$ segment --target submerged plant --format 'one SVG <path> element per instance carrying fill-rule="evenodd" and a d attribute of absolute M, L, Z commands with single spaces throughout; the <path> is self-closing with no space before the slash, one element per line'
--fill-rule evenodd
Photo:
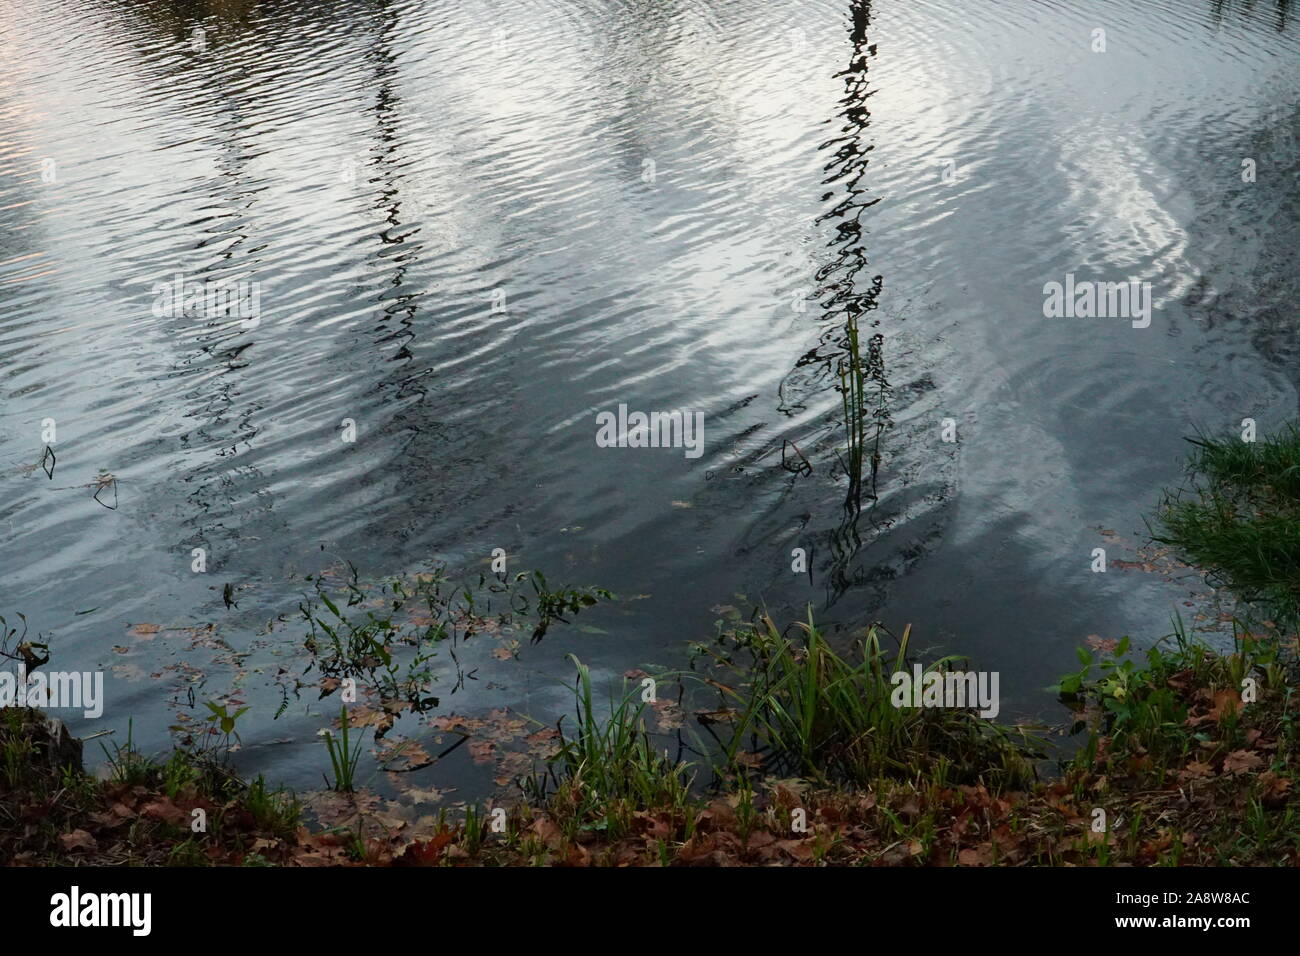
<path fill-rule="evenodd" d="M 355 567 L 349 565 L 349 578 L 332 594 L 321 577 L 314 580 L 315 597 L 300 604 L 300 610 L 310 629 L 303 645 L 311 655 L 311 663 L 325 678 L 355 678 L 374 688 L 381 700 L 404 703 L 417 714 L 439 706 L 440 698 L 431 692 L 439 680 L 437 661 L 444 651 L 449 662 L 450 692 L 456 692 L 471 675 L 462 670 L 456 651 L 461 644 L 482 633 L 496 634 L 524 623 L 532 625 L 534 642 L 540 640 L 552 624 L 614 595 L 602 588 L 550 588 L 541 572 L 518 573 L 511 579 L 481 576 L 474 583 L 452 583 L 442 566 L 408 580 L 398 579 L 362 584 Z M 526 580 L 533 588 L 531 598 L 519 585 Z"/>
<path fill-rule="evenodd" d="M 846 323 L 844 353 L 838 369 L 845 424 L 847 457 L 843 463 L 849 478 L 849 486 L 845 506 L 855 517 L 860 508 L 864 490 L 864 467 L 870 441 L 870 467 L 867 497 L 873 500 L 877 497 L 877 481 L 881 457 L 881 442 L 885 429 L 891 424 L 887 403 L 890 386 L 885 377 L 883 350 L 884 337 L 877 333 L 869 339 L 867 354 L 864 360 L 856 318 L 851 314 Z M 870 405 L 868 397 L 869 386 L 874 386 L 875 402 Z"/>

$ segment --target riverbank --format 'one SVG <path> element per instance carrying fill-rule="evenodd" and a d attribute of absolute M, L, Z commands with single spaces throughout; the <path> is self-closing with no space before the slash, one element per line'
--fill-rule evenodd
<path fill-rule="evenodd" d="M 546 729 L 547 751 L 521 780 L 517 799 L 414 818 L 395 816 L 353 782 L 361 744 L 344 707 L 339 738 L 326 737 L 333 790 L 307 798 L 238 778 L 229 768 L 228 748 L 239 714 L 211 704 L 211 733 L 160 761 L 135 752 L 130 741 L 111 747 L 104 779 L 83 769 L 81 744 L 34 709 L 0 709 L 0 859 L 11 865 L 993 865 L 1271 866 L 1300 864 L 1300 745 L 1296 627 L 1296 502 L 1300 500 L 1300 436 L 1293 430 L 1276 439 L 1242 445 L 1199 438 L 1187 489 L 1165 497 L 1152 534 L 1194 561 L 1244 600 L 1230 648 L 1212 649 L 1180 627 L 1139 654 L 1129 640 L 1095 640 L 1079 650 L 1080 668 L 1056 687 L 1072 725 L 1055 729 L 1070 745 L 1069 755 L 1046 734 L 996 722 L 996 682 L 983 682 L 957 657 L 922 665 L 910 655 L 911 637 L 868 627 L 849 651 L 836 651 L 812 618 L 783 628 L 762 613 L 695 647 L 691 669 L 670 679 L 717 695 L 716 705 L 694 708 L 694 756 L 674 758 L 665 751 L 659 681 L 638 673 L 626 678 L 622 695 L 607 707 L 597 700 L 588 669 L 575 658 L 573 725 Z M 598 596 L 537 588 L 547 612 L 574 612 Z M 397 641 L 368 627 L 364 651 L 386 654 Z M 941 693 L 957 686 L 971 691 L 956 704 Z M 333 641 L 342 655 L 355 641 Z"/>
<path fill-rule="evenodd" d="M 1177 634 L 1138 665 L 1121 645 L 1088 652 L 1089 666 L 1063 681 L 1063 694 L 1075 707 L 1084 743 L 1055 780 L 1033 780 L 1042 745 L 1009 731 L 992 730 L 968 711 L 899 710 L 891 725 L 862 726 L 836 702 L 849 674 L 868 675 L 874 663 L 843 661 L 810 634 L 811 655 L 773 630 L 764 635 L 780 643 L 744 671 L 768 696 L 738 700 L 733 712 L 759 744 L 757 751 L 736 751 L 713 789 L 691 789 L 699 769 L 664 758 L 646 736 L 644 705 L 635 687 L 608 722 L 581 724 L 561 741 L 548 788 L 534 783 L 532 800 L 428 818 L 422 826 L 397 825 L 369 812 L 366 794 L 338 792 L 334 826 L 307 825 L 302 805 L 293 795 L 232 777 L 219 760 L 177 750 L 164 763 L 118 748 L 103 780 L 88 775 L 37 711 L 8 708 L 1 718 L 0 855 L 11 865 L 1175 865 L 1288 865 L 1300 862 L 1300 800 L 1292 786 L 1300 765 L 1294 669 L 1283 663 L 1272 635 L 1241 635 L 1234 653 L 1219 655 Z M 775 716 L 796 704 L 807 732 L 787 736 Z M 795 683 L 793 672 L 758 670 L 786 653 L 813 683 Z M 579 709 L 591 707 L 591 687 L 579 681 Z M 878 735 L 889 739 L 875 754 Z"/>

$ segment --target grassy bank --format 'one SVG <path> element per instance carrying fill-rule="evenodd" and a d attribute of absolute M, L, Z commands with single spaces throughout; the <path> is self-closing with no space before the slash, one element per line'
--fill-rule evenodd
<path fill-rule="evenodd" d="M 1165 494 L 1155 522 L 1153 537 L 1184 555 L 1189 563 L 1204 570 L 1211 581 L 1227 588 L 1262 615 L 1294 628 L 1300 621 L 1300 426 L 1289 425 L 1277 434 L 1255 441 L 1199 436 L 1191 440 L 1194 450 L 1188 462 L 1189 480 L 1184 488 Z"/>
<path fill-rule="evenodd" d="M 61 725 L 31 707 L 0 708 L 0 857 L 7 865 L 257 865 L 265 848 L 294 845 L 308 836 L 300 830 L 300 807 L 292 795 L 268 788 L 261 777 L 251 782 L 239 781 L 216 753 L 177 749 L 163 761 L 146 758 L 127 744 L 107 751 L 107 780 L 84 772 L 81 742 L 70 741 Z"/>
<path fill-rule="evenodd" d="M 873 626 L 849 648 L 833 647 L 812 618 L 783 628 L 763 614 L 696 647 L 691 670 L 667 677 L 717 699 L 695 709 L 694 748 L 674 757 L 666 750 L 656 699 L 634 678 L 613 701 L 602 700 L 576 657 L 572 716 L 553 729 L 554 749 L 511 802 L 440 813 L 412 827 L 369 811 L 365 795 L 351 792 L 357 742 L 347 737 L 326 740 L 338 802 L 353 809 L 330 826 L 308 825 L 296 798 L 233 777 L 219 748 L 179 750 L 163 762 L 146 759 L 127 745 L 110 753 L 108 780 L 93 779 L 80 770 L 80 753 L 34 711 L 9 709 L 0 720 L 0 853 L 7 862 L 274 865 L 1289 865 L 1300 862 L 1300 739 L 1294 628 L 1300 549 L 1295 520 L 1300 494 L 1300 437 L 1294 431 L 1255 445 L 1198 439 L 1188 489 L 1165 496 L 1154 533 L 1241 597 L 1244 613 L 1229 650 L 1210 648 L 1179 627 L 1141 653 L 1123 641 L 1095 641 L 1057 688 L 1071 723 L 1067 758 L 1043 736 L 981 717 L 977 706 L 899 707 L 899 675 L 918 675 L 909 640 Z M 958 658 L 927 662 L 918 672 L 936 686 L 953 686 L 969 666 Z"/>
<path fill-rule="evenodd" d="M 633 686 L 603 721 L 585 668 L 578 668 L 576 725 L 565 734 L 548 770 L 528 784 L 529 799 L 437 818 L 423 833 L 387 832 L 363 818 L 344 828 L 307 828 L 293 796 L 236 780 L 211 757 L 179 751 L 158 763 L 124 748 L 113 754 L 108 780 L 96 780 L 60 758 L 43 720 L 33 711 L 9 709 L 0 728 L 4 760 L 0 851 L 9 863 L 34 864 L 710 865 L 778 864 L 949 865 L 1035 864 L 1044 865 L 1285 865 L 1300 861 L 1300 798 L 1291 787 L 1300 766 L 1294 672 L 1280 661 L 1273 642 L 1244 640 L 1234 654 L 1216 654 L 1178 634 L 1136 663 L 1118 647 L 1063 681 L 1063 692 L 1075 707 L 1085 745 L 1052 779 L 1034 779 L 1042 744 L 958 709 L 882 709 L 871 692 L 888 667 L 866 642 L 849 661 L 837 656 L 807 627 L 783 635 L 763 620 L 731 648 L 751 659 L 731 662 L 737 682 L 719 691 L 734 706 L 713 711 L 721 755 L 711 787 L 699 787 L 705 768 L 669 759 L 652 738 L 639 688 Z M 206 829 L 194 832 L 195 811 L 201 811 Z"/>

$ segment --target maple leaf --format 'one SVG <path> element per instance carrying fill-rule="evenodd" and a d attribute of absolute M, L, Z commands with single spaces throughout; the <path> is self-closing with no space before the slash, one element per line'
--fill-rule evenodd
<path fill-rule="evenodd" d="M 1103 638 L 1098 635 L 1088 635 L 1085 639 L 1085 643 L 1093 650 L 1105 653 L 1111 653 L 1118 647 L 1119 641 L 1116 639 L 1111 639 Z"/>
<path fill-rule="evenodd" d="M 671 700 L 665 699 L 658 699 L 651 704 L 656 715 L 658 729 L 665 732 L 683 727 L 685 722 L 685 715 L 681 707 Z"/>
<path fill-rule="evenodd" d="M 800 863 L 810 862 L 813 857 L 814 849 L 811 841 L 781 840 L 774 845 L 779 849 L 784 852 L 792 859 Z"/>
<path fill-rule="evenodd" d="M 122 825 L 125 821 L 121 818 L 111 813 L 93 812 L 88 815 L 90 820 L 97 828 L 104 829 L 112 829 Z"/>
<path fill-rule="evenodd" d="M 451 843 L 452 837 L 451 830 L 443 829 L 427 840 L 412 842 L 406 846 L 394 861 L 396 865 L 417 866 L 428 866 L 435 865 L 441 860 L 445 848 Z"/>
<path fill-rule="evenodd" d="M 1228 754 L 1224 760 L 1223 772 L 1228 775 L 1240 775 L 1255 770 L 1263 765 L 1263 759 L 1258 755 L 1250 751 L 1238 750 Z"/>
<path fill-rule="evenodd" d="M 180 825 L 188 821 L 190 816 L 185 810 L 175 805 L 169 798 L 163 797 L 144 805 L 140 811 L 142 815 L 175 825 Z"/>
<path fill-rule="evenodd" d="M 912 820 L 920 816 L 921 810 L 919 803 L 914 795 L 909 795 L 897 808 L 898 814 L 908 820 Z"/>
<path fill-rule="evenodd" d="M 506 646 L 502 646 L 494 649 L 490 654 L 494 659 L 504 661 L 514 658 L 514 650 L 510 647 Z M 517 649 L 519 642 L 512 642 Z"/>
<path fill-rule="evenodd" d="M 454 788 L 423 788 L 411 782 L 411 778 L 402 773 L 388 773 L 388 778 L 395 788 L 399 789 L 402 795 L 414 804 L 430 804 L 439 802 L 449 793 L 454 792 Z"/>
<path fill-rule="evenodd" d="M 551 756 L 557 751 L 560 734 L 556 729 L 547 727 L 534 733 L 525 738 L 528 748 L 528 752 L 535 757 L 544 758 Z"/>
<path fill-rule="evenodd" d="M 62 834 L 59 839 L 65 850 L 83 849 L 91 851 L 98 849 L 97 841 L 90 833 L 82 829 L 77 829 L 68 833 Z"/>
<path fill-rule="evenodd" d="M 727 829 L 734 826 L 737 820 L 735 812 L 729 804 L 722 800 L 716 800 L 705 810 L 700 812 L 697 817 L 697 828 L 702 831 Z"/>
<path fill-rule="evenodd" d="M 315 814 L 321 825 L 328 827 L 354 828 L 358 821 L 373 815 L 378 805 L 378 797 L 365 791 L 349 794 L 329 790 L 303 793 L 303 801 Z"/>
<path fill-rule="evenodd" d="M 429 724 L 436 729 L 450 731 L 459 727 L 468 730 L 476 729 L 482 723 L 457 715 L 436 716 L 429 720 Z"/>
<path fill-rule="evenodd" d="M 1288 792 L 1293 782 L 1290 778 L 1280 777 L 1272 771 L 1265 771 L 1260 777 L 1262 803 L 1273 809 L 1279 808 L 1285 804 Z"/>
<path fill-rule="evenodd" d="M 559 826 L 549 817 L 543 816 L 535 820 L 531 829 L 540 838 L 544 844 L 553 849 L 558 848 L 564 841 L 563 834 Z"/>
<path fill-rule="evenodd" d="M 965 866 L 985 866 L 990 865 L 992 858 L 992 847 L 990 843 L 984 843 L 975 848 L 967 848 L 960 851 L 958 857 L 959 864 Z"/>
<path fill-rule="evenodd" d="M 359 704 L 353 706 L 348 712 L 349 727 L 353 728 L 369 726 L 374 728 L 375 739 L 381 738 L 394 726 L 395 716 L 391 713 Z M 333 721 L 334 727 L 341 729 L 341 721 L 337 716 Z"/>
<path fill-rule="evenodd" d="M 1208 711 L 1194 717 L 1189 716 L 1186 721 L 1187 726 L 1194 726 L 1211 721 L 1220 724 L 1225 716 L 1230 717 L 1236 714 L 1243 706 L 1238 693 L 1230 688 L 1226 688 L 1215 692 L 1211 698 L 1208 692 L 1204 692 L 1203 696 L 1211 701 L 1211 706 Z"/>
<path fill-rule="evenodd" d="M 382 750 L 378 755 L 378 760 L 386 770 L 408 770 L 431 763 L 434 758 L 415 740 L 401 740 Z"/>

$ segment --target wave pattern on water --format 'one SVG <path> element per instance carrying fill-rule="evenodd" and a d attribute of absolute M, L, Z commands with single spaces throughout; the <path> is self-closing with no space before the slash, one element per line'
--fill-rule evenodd
<path fill-rule="evenodd" d="M 1091 528 L 1131 521 L 1177 471 L 1178 437 L 1195 425 L 1278 420 L 1295 406 L 1297 42 L 1290 3 L 808 0 L 784 5 L 751 0 L 465 0 L 141 0 L 4 0 L 0 53 L 0 609 L 22 610 L 81 663 L 104 662 L 127 623 L 224 621 L 234 642 L 297 604 L 301 575 L 343 555 L 377 574 L 412 569 L 438 558 L 473 567 L 495 547 L 559 576 L 653 596 L 625 618 L 619 647 L 587 649 L 608 670 L 669 653 L 736 591 L 792 613 L 811 601 L 837 623 L 906 619 L 1041 686 L 1081 633 L 1128 626 L 1157 601 L 1145 586 L 1079 579 Z M 1125 325 L 1044 320 L 1042 285 L 1067 275 L 1153 281 L 1160 319 L 1144 336 Z M 595 414 L 619 406 L 704 413 L 706 451 L 597 449 Z M 259 283 L 260 321 L 156 314 L 157 287 L 174 278 Z M 841 398 L 851 329 L 865 364 L 866 478 L 853 477 Z M 57 422 L 55 476 L 40 471 L 44 420 Z M 158 708 L 147 682 L 121 691 L 142 714 Z M 534 658 L 540 674 L 573 644 L 563 638 Z M 810 579 L 789 572 L 793 547 L 812 552 Z M 1041 655 L 1008 650 L 1007 619 Z M 210 552 L 208 575 L 189 573 L 192 548 Z M 93 497 L 107 475 L 118 498 L 115 511 Z M 244 594 L 237 614 L 222 606 L 226 581 Z M 1240 181 L 1242 158 L 1257 161 L 1258 183 Z M 960 442 L 939 439 L 944 419 L 956 422 Z"/>

